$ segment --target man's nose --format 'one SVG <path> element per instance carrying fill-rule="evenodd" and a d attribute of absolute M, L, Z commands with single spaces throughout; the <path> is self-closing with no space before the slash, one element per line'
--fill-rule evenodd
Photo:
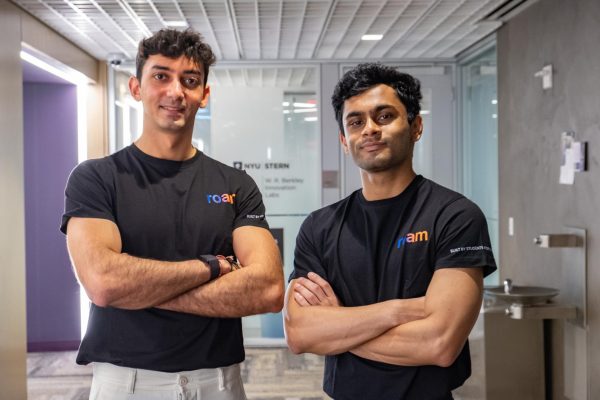
<path fill-rule="evenodd" d="M 179 99 L 183 97 L 183 87 L 180 81 L 176 79 L 175 79 L 170 82 L 170 83 L 168 87 L 168 91 L 167 92 L 168 96 Z"/>
<path fill-rule="evenodd" d="M 362 136 L 370 136 L 381 133 L 380 132 L 380 126 L 371 118 L 367 118 L 362 134 L 364 135 Z"/>

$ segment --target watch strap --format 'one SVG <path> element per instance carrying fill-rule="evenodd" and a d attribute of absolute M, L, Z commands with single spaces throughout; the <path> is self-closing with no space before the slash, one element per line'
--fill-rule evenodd
<path fill-rule="evenodd" d="M 213 255 L 200 255 L 199 259 L 208 265 L 210 270 L 210 276 L 209 281 L 211 281 L 218 277 L 220 274 L 220 265 L 219 261 L 217 257 Z"/>

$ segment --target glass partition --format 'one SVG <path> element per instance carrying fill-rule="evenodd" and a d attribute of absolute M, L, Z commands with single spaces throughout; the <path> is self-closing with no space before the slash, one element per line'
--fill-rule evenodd
<path fill-rule="evenodd" d="M 496 51 L 495 46 L 477 55 L 461 65 L 462 84 L 463 164 L 463 192 L 481 208 L 486 217 L 496 262 L 499 263 L 499 225 L 498 218 L 499 212 L 498 165 L 498 125 Z M 486 279 L 486 284 L 496 284 L 498 278 L 496 273 Z"/>
<path fill-rule="evenodd" d="M 211 88 L 210 108 L 198 114 L 193 141 L 209 155 L 233 167 L 243 169 L 255 180 L 262 193 L 270 226 L 282 254 L 286 279 L 292 271 L 295 240 L 299 227 L 308 214 L 321 206 L 321 162 L 319 112 L 316 87 L 316 68 L 311 67 L 216 68 L 210 78 Z M 265 338 L 283 339 L 283 324 L 280 313 L 248 317 L 243 320 L 244 336 L 248 344 L 263 342 Z"/>

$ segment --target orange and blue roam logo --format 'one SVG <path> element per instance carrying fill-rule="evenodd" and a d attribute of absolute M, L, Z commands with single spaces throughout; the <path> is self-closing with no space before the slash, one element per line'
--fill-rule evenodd
<path fill-rule="evenodd" d="M 208 204 L 234 204 L 234 201 L 236 194 L 231 194 L 226 193 L 222 194 L 208 194 L 206 195 Z"/>
<path fill-rule="evenodd" d="M 396 247 L 399 248 L 404 244 L 407 243 L 414 243 L 419 242 L 428 241 L 428 238 L 429 234 L 427 231 L 423 230 L 423 231 L 412 233 L 408 233 L 405 235 L 399 238 L 396 243 Z"/>

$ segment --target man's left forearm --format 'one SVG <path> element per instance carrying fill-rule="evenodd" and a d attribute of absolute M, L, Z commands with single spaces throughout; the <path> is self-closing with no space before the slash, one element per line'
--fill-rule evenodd
<path fill-rule="evenodd" d="M 279 312 L 283 306 L 284 289 L 283 268 L 278 248 L 270 232 L 264 228 L 249 226 L 245 226 L 233 230 L 233 249 L 243 268 L 227 274 L 213 281 L 191 290 L 160 305 L 159 308 L 211 317 L 231 318 L 270 312 Z"/>
<path fill-rule="evenodd" d="M 386 363 L 406 366 L 431 365 L 446 367 L 452 364 L 462 349 L 479 313 L 481 303 L 483 282 L 481 268 L 447 268 L 436 271 L 428 289 L 425 299 L 425 318 L 399 325 L 379 336 L 354 348 L 351 352 L 361 357 Z"/>
<path fill-rule="evenodd" d="M 158 306 L 158 308 L 210 317 L 232 318 L 269 312 L 279 312 L 283 306 L 283 273 L 280 267 L 275 266 L 268 268 L 249 265 L 241 269 L 223 276 L 211 282 L 193 289 Z"/>

